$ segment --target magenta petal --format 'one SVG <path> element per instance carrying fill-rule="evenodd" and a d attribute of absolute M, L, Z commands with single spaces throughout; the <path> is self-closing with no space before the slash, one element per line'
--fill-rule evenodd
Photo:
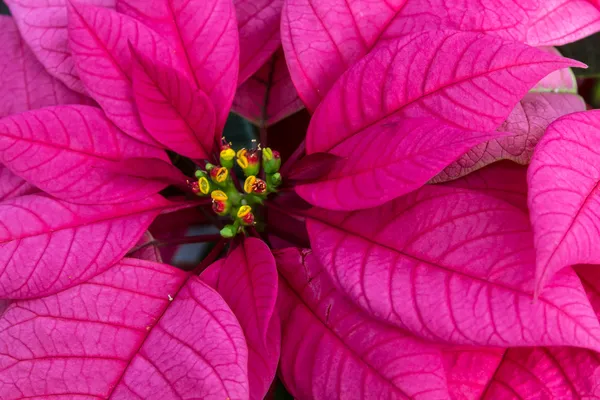
<path fill-rule="evenodd" d="M 307 226 L 313 249 L 338 286 L 355 302 L 374 316 L 426 338 L 460 344 L 494 346 L 572 345 L 600 350 L 600 325 L 575 274 L 567 269 L 548 285 L 548 289 L 533 302 L 535 257 L 527 213 L 503 200 L 474 191 L 442 186 L 427 186 L 418 191 L 376 208 L 350 213 L 315 210 L 307 215 Z"/>
<path fill-rule="evenodd" d="M 577 94 L 577 83 L 575 75 L 570 68 L 560 69 L 549 74 L 536 84 L 536 86 L 530 91 L 539 92 L 570 93 Z M 555 47 L 540 47 L 538 48 L 551 54 L 562 55 Z"/>
<path fill-rule="evenodd" d="M 88 93 L 103 109 L 110 120 L 132 137 L 149 144 L 157 143 L 144 129 L 135 106 L 131 84 L 132 56 L 128 46 L 128 42 L 145 53 L 170 65 L 173 58 L 172 50 L 160 36 L 138 21 L 109 9 L 82 5 L 78 3 L 70 3 L 69 10 L 69 45 L 80 77 Z"/>
<path fill-rule="evenodd" d="M 298 399 L 400 399 L 409 398 L 417 400 L 446 399 L 448 395 L 440 351 L 436 345 L 423 342 L 406 332 L 375 321 L 364 314 L 335 289 L 315 257 L 308 250 L 288 249 L 275 253 L 280 273 L 280 292 L 278 304 L 283 326 L 280 374 L 288 390 Z"/>
<path fill-rule="evenodd" d="M 37 188 L 21 178 L 13 174 L 9 169 L 2 165 L 0 165 L 0 201 L 2 201 L 21 196 L 34 193 L 39 190 Z"/>
<path fill-rule="evenodd" d="M 327 2 L 311 0 L 287 0 L 282 11 L 281 38 L 292 78 L 301 98 L 308 109 L 314 111 L 332 85 L 342 73 L 362 56 L 369 52 L 379 38 L 381 33 L 403 6 L 406 0 L 380 1 L 362 1 L 332 0 Z"/>
<path fill-rule="evenodd" d="M 505 350 L 496 348 L 485 348 L 452 346 L 443 349 L 442 353 L 448 382 L 448 387 L 450 394 L 451 400 L 480 400 L 483 393 L 498 367 Z"/>
<path fill-rule="evenodd" d="M 281 11 L 284 1 L 282 0 L 234 0 L 238 24 L 240 47 L 240 60 L 239 83 L 243 83 L 261 67 L 277 49 L 280 45 L 280 38 L 279 31 Z"/>
<path fill-rule="evenodd" d="M 274 258 L 269 248 L 263 241 L 253 238 L 247 238 L 222 261 L 218 261 L 210 266 L 202 275 L 202 279 L 217 290 L 235 314 L 244 332 L 247 341 L 249 353 L 249 378 L 250 398 L 254 400 L 263 400 L 275 376 L 279 359 L 281 335 L 281 328 L 279 319 L 275 313 L 275 307 L 277 296 L 278 276 Z"/>
<path fill-rule="evenodd" d="M 543 135 L 548 125 L 556 119 L 564 115 L 585 110 L 586 106 L 584 100 L 575 94 L 537 93 L 528 93 L 516 106 L 506 120 L 498 130 L 507 133 L 507 135 L 476 146 L 465 153 L 454 162 L 446 167 L 432 182 L 442 182 L 460 177 L 468 174 L 491 163 L 504 159 L 510 160 L 524 165 L 529 163 L 535 147 Z"/>
<path fill-rule="evenodd" d="M 134 249 L 139 249 L 135 251 L 132 250 L 128 253 L 130 257 L 159 263 L 163 263 L 159 248 L 155 243 L 155 239 L 149 231 L 146 231 L 137 243 L 135 244 Z"/>
<path fill-rule="evenodd" d="M 221 131 L 227 117 L 236 90 L 239 65 L 239 45 L 237 24 L 234 6 L 232 0 L 206 0 L 200 1 L 178 0 L 118 0 L 116 10 L 137 19 L 164 37 L 175 51 L 175 55 L 184 65 L 184 69 L 194 81 L 195 85 L 211 97 L 217 118 L 217 130 Z"/>
<path fill-rule="evenodd" d="M 175 399 L 191 394 L 198 398 L 215 400 L 232 399 L 247 399 L 247 352 L 242 332 L 234 316 L 225 303 L 216 293 L 197 279 L 166 265 L 125 258 L 121 263 L 77 286 L 48 297 L 12 303 L 0 320 L 0 354 L 2 393 L 6 398 L 40 397 L 51 398 Z"/>
<path fill-rule="evenodd" d="M 446 31 L 429 31 L 385 43 L 359 61 L 338 80 L 313 116 L 307 135 L 307 153 L 328 151 L 343 141 L 366 130 L 373 125 L 384 124 L 392 118 L 405 117 L 433 117 L 463 129 L 486 132 L 495 129 L 506 119 L 517 103 L 535 83 L 552 71 L 570 66 L 582 66 L 582 64 L 517 43 L 504 41 L 498 38 L 473 33 Z M 414 69 L 416 65 L 428 66 Z"/>
<path fill-rule="evenodd" d="M 510 349 L 506 351 L 496 372 L 488 385 L 482 398 L 486 400 L 499 399 L 580 399 L 597 398 L 600 394 L 598 383 L 600 379 L 600 359 L 597 353 L 587 350 L 572 348 L 551 348 L 540 347 L 536 348 Z"/>
<path fill-rule="evenodd" d="M 52 105 L 85 103 L 90 102 L 88 98 L 69 89 L 62 83 L 50 75 L 46 71 L 22 39 L 12 18 L 5 16 L 0 16 L 0 59 L 0 69 L 2 73 L 0 77 L 0 117 Z"/>
<path fill-rule="evenodd" d="M 0 234 L 0 298 L 23 298 L 37 296 L 55 292 L 83 281 L 109 267 L 123 257 L 126 252 L 133 247 L 156 216 L 172 204 L 158 196 L 135 202 L 116 205 L 76 205 L 41 195 L 28 195 L 0 203 L 0 218 L 2 222 Z"/>
<path fill-rule="evenodd" d="M 179 72 L 158 60 L 154 61 L 132 48 L 134 59 L 132 76 L 133 80 L 133 93 L 141 120 L 148 133 L 158 142 L 182 155 L 194 159 L 211 159 L 215 144 L 220 141 L 220 131 L 215 139 L 215 111 L 209 98 L 200 90 L 193 87 L 191 82 Z"/>
<path fill-rule="evenodd" d="M 408 119 L 392 116 L 361 131 L 345 140 L 329 152 L 343 159 L 323 177 L 312 183 L 298 185 L 295 189 L 300 196 L 313 205 L 334 210 L 350 210 L 374 207 L 417 189 L 426 183 L 463 153 L 478 144 L 503 135 L 503 133 L 495 131 L 484 133 L 473 132 L 455 128 L 432 119 Z"/>
<path fill-rule="evenodd" d="M 251 77 L 244 82 L 238 89 L 232 105 L 232 111 L 260 126 L 261 124 L 272 125 L 284 118 L 302 109 L 303 105 L 291 80 L 282 51 L 279 50 Z"/>
<path fill-rule="evenodd" d="M 370 1 L 344 0 L 316 1 L 312 0 L 286 0 L 282 15 L 282 42 L 292 77 L 301 97 L 308 108 L 314 110 L 342 73 L 379 44 L 408 35 L 429 30 L 455 30 L 489 34 L 505 39 L 528 43 L 533 46 L 564 44 L 600 30 L 600 6 L 587 0 L 498 0 L 492 1 L 418 0 Z M 430 51 L 435 52 L 435 45 L 429 45 Z"/>
<path fill-rule="evenodd" d="M 596 0 L 544 0 L 543 2 L 539 2 L 540 6 L 536 14 L 532 16 L 527 35 L 527 42 L 533 45 L 539 46 L 544 45 L 561 45 L 576 41 L 594 33 L 600 31 L 600 3 Z"/>
<path fill-rule="evenodd" d="M 41 1 L 37 0 L 7 0 L 6 2 L 18 26 L 24 41 L 28 44 L 37 58 L 49 73 L 60 80 L 68 87 L 78 92 L 86 94 L 86 92 L 76 72 L 74 62 L 68 46 L 67 15 L 67 6 L 68 0 Z M 76 2 L 110 8 L 114 8 L 115 0 L 78 0 Z"/>
<path fill-rule="evenodd" d="M 582 263 L 600 263 L 600 239 L 598 235 L 600 198 L 598 191 L 600 176 L 600 153 L 596 150 L 600 145 L 600 110 L 568 115 L 551 124 L 535 150 L 528 173 L 529 195 L 528 199 L 536 249 L 536 287 L 539 293 L 556 272 L 567 266 Z"/>
<path fill-rule="evenodd" d="M 521 209 L 526 213 L 528 212 L 527 201 L 527 168 L 508 161 L 501 161 L 471 173 L 462 178 L 445 183 L 444 186 L 473 190 L 507 202 L 512 205 Z"/>
<path fill-rule="evenodd" d="M 99 109 L 86 106 L 56 106 L 3 118 L 0 122 L 0 162 L 4 163 L 12 172 L 53 196 L 73 202 L 90 204 L 124 202 L 144 198 L 159 191 L 165 187 L 165 183 L 158 180 L 152 180 L 151 170 L 145 178 L 115 174 L 111 165 L 122 161 L 130 157 L 144 157 L 165 159 L 166 155 L 157 148 L 141 143 L 125 135 L 110 123 Z"/>

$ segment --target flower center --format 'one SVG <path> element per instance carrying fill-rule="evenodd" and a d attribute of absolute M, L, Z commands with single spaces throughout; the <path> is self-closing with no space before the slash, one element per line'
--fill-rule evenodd
<path fill-rule="evenodd" d="M 204 170 L 200 169 L 195 172 L 197 180 L 192 186 L 193 191 L 199 196 L 210 196 L 212 200 L 212 210 L 219 216 L 229 217 L 233 221 L 221 230 L 222 237 L 231 238 L 247 228 L 256 224 L 254 211 L 262 204 L 269 194 L 276 192 L 282 181 L 279 171 L 281 164 L 281 158 L 279 153 L 269 148 L 260 149 L 242 149 L 236 152 L 226 142 L 222 147 L 220 153 L 220 165 L 214 165 L 207 163 Z M 239 166 L 246 178 L 240 188 L 233 169 L 235 165 Z"/>

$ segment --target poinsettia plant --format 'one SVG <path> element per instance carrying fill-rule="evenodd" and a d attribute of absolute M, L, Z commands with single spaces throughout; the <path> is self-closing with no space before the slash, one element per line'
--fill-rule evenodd
<path fill-rule="evenodd" d="M 273 399 L 278 381 L 297 399 L 559 399 L 600 397 L 600 238 L 600 151 L 600 112 L 587 110 L 570 68 L 586 68 L 581 62 L 563 57 L 554 47 L 600 31 L 600 5 L 594 0 L 541 1 L 357 0 L 7 0 L 12 15 L 0 18 L 0 260 L 0 399 L 42 398 L 179 399 Z M 256 137 L 239 144 L 225 126 L 232 111 L 255 125 Z M 310 119 L 307 129 L 274 129 L 305 106 Z M 206 243 L 210 250 L 184 266 L 177 257 L 191 243 Z M 296 149 L 274 148 L 272 143 L 301 143 Z"/>

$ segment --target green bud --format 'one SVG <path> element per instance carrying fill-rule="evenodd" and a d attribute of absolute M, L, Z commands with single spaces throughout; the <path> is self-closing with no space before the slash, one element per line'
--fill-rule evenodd
<path fill-rule="evenodd" d="M 224 148 L 220 153 L 220 162 L 222 166 L 228 169 L 230 169 L 234 166 L 236 154 L 234 150 L 228 147 L 229 148 Z"/>
<path fill-rule="evenodd" d="M 269 186 L 273 188 L 276 188 L 281 185 L 282 181 L 282 177 L 280 173 L 278 172 L 275 173 L 269 176 Z"/>
<path fill-rule="evenodd" d="M 207 175 L 205 171 L 201 170 L 196 170 L 195 172 L 195 176 L 198 180 L 199 179 L 203 177 L 207 177 Z"/>
<path fill-rule="evenodd" d="M 263 168 L 267 174 L 271 174 L 275 173 L 280 170 L 281 164 L 281 158 L 280 153 L 269 148 L 262 149 L 262 154 Z"/>
<path fill-rule="evenodd" d="M 237 230 L 238 228 L 233 225 L 226 225 L 222 230 L 221 228 L 220 233 L 222 237 L 227 238 L 233 238 L 237 234 Z"/>

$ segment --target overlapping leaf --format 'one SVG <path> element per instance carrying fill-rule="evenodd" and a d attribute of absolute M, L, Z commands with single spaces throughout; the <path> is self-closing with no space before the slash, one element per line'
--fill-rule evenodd
<path fill-rule="evenodd" d="M 74 104 L 88 102 L 87 97 L 74 92 L 48 73 L 23 41 L 12 18 L 5 16 L 0 16 L 0 59 L 0 117 L 47 106 L 62 104 Z"/>
<path fill-rule="evenodd" d="M 375 47 L 385 41 L 428 30 L 455 30 L 481 32 L 511 40 L 524 42 L 534 46 L 563 44 L 583 37 L 600 29 L 600 10 L 593 0 L 554 0 L 548 1 L 526 0 L 465 1 L 439 0 L 397 0 L 393 1 L 377 0 L 366 1 L 358 0 L 320 2 L 313 0 L 287 0 L 282 15 L 282 41 L 292 78 L 301 98 L 309 109 L 314 110 L 338 78 L 346 70 Z"/>
<path fill-rule="evenodd" d="M 450 187 L 430 186 L 379 207 L 352 213 L 313 211 L 307 215 L 307 225 L 313 249 L 338 286 L 370 314 L 426 338 L 461 344 L 493 346 L 572 345 L 600 350 L 600 327 L 579 280 L 572 270 L 566 269 L 555 277 L 537 300 L 533 302 L 535 257 L 527 213 L 505 201 L 476 191 Z"/>
<path fill-rule="evenodd" d="M 432 182 L 441 182 L 458 178 L 468 174 L 488 164 L 504 159 L 510 160 L 523 165 L 528 164 L 535 148 L 550 123 L 564 115 L 585 110 L 586 106 L 582 98 L 574 94 L 542 93 L 528 93 L 517 105 L 507 119 L 498 130 L 508 135 L 476 146 L 465 153 L 432 180 Z"/>
<path fill-rule="evenodd" d="M 299 98 L 290 77 L 282 51 L 279 50 L 252 76 L 243 83 L 238 89 L 232 105 L 232 111 L 258 125 L 272 125 L 284 118 L 300 110 L 304 106 Z"/>
<path fill-rule="evenodd" d="M 0 165 L 0 201 L 2 201 L 28 194 L 34 193 L 38 189 L 23 179 L 13 174 L 9 169 L 2 165 Z"/>
<path fill-rule="evenodd" d="M 10 8 L 11 13 L 17 24 L 24 40 L 29 46 L 37 58 L 49 73 L 60 80 L 68 87 L 80 93 L 86 93 L 84 87 L 79 79 L 69 47 L 68 42 L 67 17 L 67 0 L 9 0 L 5 2 Z M 77 0 L 77 3 L 82 3 L 110 8 L 114 8 L 115 0 Z"/>
<path fill-rule="evenodd" d="M 578 92 L 576 77 L 571 68 L 566 68 L 550 73 L 539 82 L 536 85 L 531 91 L 536 92 L 570 93 L 575 94 Z M 555 47 L 550 47 L 544 46 L 538 48 L 551 54 L 562 55 Z"/>
<path fill-rule="evenodd" d="M 159 191 L 167 185 L 163 182 L 152 179 L 152 171 L 147 171 L 147 177 L 137 177 L 115 172 L 112 166 L 131 157 L 143 157 L 165 159 L 166 155 L 161 150 L 139 142 L 125 135 L 107 120 L 101 110 L 86 106 L 57 106 L 24 113 L 4 118 L 0 122 L 0 162 L 4 163 L 12 172 L 53 196 L 73 202 L 90 204 L 124 202 L 144 198 Z"/>
<path fill-rule="evenodd" d="M 280 373 L 286 387 L 297 399 L 380 399 L 384 398 L 445 399 L 448 395 L 441 355 L 437 346 L 423 342 L 406 332 L 378 322 L 365 315 L 334 288 L 326 273 L 309 250 L 289 249 L 275 253 L 281 276 L 278 304 L 283 325 Z"/>
<path fill-rule="evenodd" d="M 350 210 L 367 208 L 377 206 L 419 188 L 450 164 L 464 152 L 479 144 L 504 134 L 500 132 L 478 133 L 455 128 L 433 119 L 420 118 L 408 119 L 401 117 L 387 117 L 384 123 L 374 125 L 349 138 L 333 148 L 330 152 L 342 158 L 335 166 L 314 182 L 298 185 L 294 188 L 298 194 L 311 204 L 332 210 Z M 311 135 L 316 135 L 318 131 L 313 130 Z"/>
<path fill-rule="evenodd" d="M 86 282 L 51 296 L 12 303 L 0 320 L 0 390 L 4 398 L 39 397 L 65 399 L 94 397 L 117 399 L 133 398 L 156 399 L 181 398 L 190 394 L 203 399 L 248 399 L 247 366 L 247 352 L 243 334 L 234 316 L 222 299 L 198 279 L 166 265 L 131 259 L 126 259 Z"/>
<path fill-rule="evenodd" d="M 449 392 L 453 400 L 480 400 L 489 383 L 490 379 L 497 369 L 504 353 L 506 349 L 452 346 L 448 346 L 442 350 L 445 369 L 447 374 L 448 386 Z"/>
<path fill-rule="evenodd" d="M 240 53 L 236 17 L 233 2 L 229 0 L 192 1 L 186 0 L 117 0 L 117 10 L 140 21 L 164 37 L 173 49 L 175 55 L 198 88 L 208 94 L 212 101 L 217 114 L 217 129 L 220 133 L 226 119 L 236 90 Z"/>
<path fill-rule="evenodd" d="M 529 194 L 528 198 L 536 252 L 536 287 L 539 293 L 556 272 L 567 266 L 582 263 L 600 263 L 600 253 L 598 249 L 600 242 L 600 198 L 599 194 L 600 176 L 600 154 L 597 149 L 600 144 L 600 110 L 567 115 L 551 124 L 535 150 L 528 173 Z"/>
<path fill-rule="evenodd" d="M 234 0 L 237 17 L 240 43 L 240 61 L 239 84 L 243 83 L 261 67 L 267 61 L 280 45 L 280 30 L 279 32 L 281 11 L 284 1 L 282 0 Z"/>
<path fill-rule="evenodd" d="M 132 55 L 129 48 L 129 42 L 141 52 L 170 65 L 177 66 L 176 59 L 166 41 L 146 26 L 138 21 L 109 9 L 70 3 L 69 8 L 69 46 L 80 78 L 89 94 L 103 109 L 109 119 L 125 132 L 138 140 L 151 144 L 157 143 L 144 129 L 135 106 L 131 81 L 132 63 Z"/>
<path fill-rule="evenodd" d="M 362 59 L 338 80 L 314 115 L 307 134 L 307 153 L 328 151 L 347 139 L 379 126 L 385 125 L 388 120 L 399 117 L 432 117 L 462 129 L 485 132 L 496 129 L 508 116 L 518 102 L 536 82 L 554 70 L 582 64 L 514 42 L 507 42 L 494 37 L 464 32 L 428 31 L 388 42 Z"/>
<path fill-rule="evenodd" d="M 469 174 L 462 178 L 448 182 L 444 184 L 446 186 L 476 191 L 507 202 L 512 205 L 528 213 L 527 200 L 527 167 L 515 164 L 508 161 L 501 161 Z"/>
<path fill-rule="evenodd" d="M 124 254 L 136 244 L 156 215 L 173 204 L 158 196 L 135 202 L 116 205 L 77 205 L 41 195 L 28 195 L 4 201 L 0 205 L 0 298 L 26 298 L 52 293 L 86 280 L 98 273 L 103 271 L 122 258 Z"/>
<path fill-rule="evenodd" d="M 152 60 L 134 49 L 131 49 L 135 60 L 132 67 L 133 92 L 138 111 L 142 122 L 148 133 L 158 142 L 166 147 L 192 159 L 211 159 L 215 143 L 215 112 L 209 98 L 201 90 L 194 88 L 183 74 L 157 60 Z"/>
<path fill-rule="evenodd" d="M 278 279 L 275 261 L 268 246 L 259 239 L 247 238 L 223 260 L 218 261 L 209 267 L 202 275 L 202 279 L 217 290 L 235 314 L 244 332 L 248 344 L 249 356 L 249 382 L 250 400 L 263 400 L 275 376 L 279 359 L 281 332 L 280 322 L 275 309 L 275 305 L 277 297 Z"/>

